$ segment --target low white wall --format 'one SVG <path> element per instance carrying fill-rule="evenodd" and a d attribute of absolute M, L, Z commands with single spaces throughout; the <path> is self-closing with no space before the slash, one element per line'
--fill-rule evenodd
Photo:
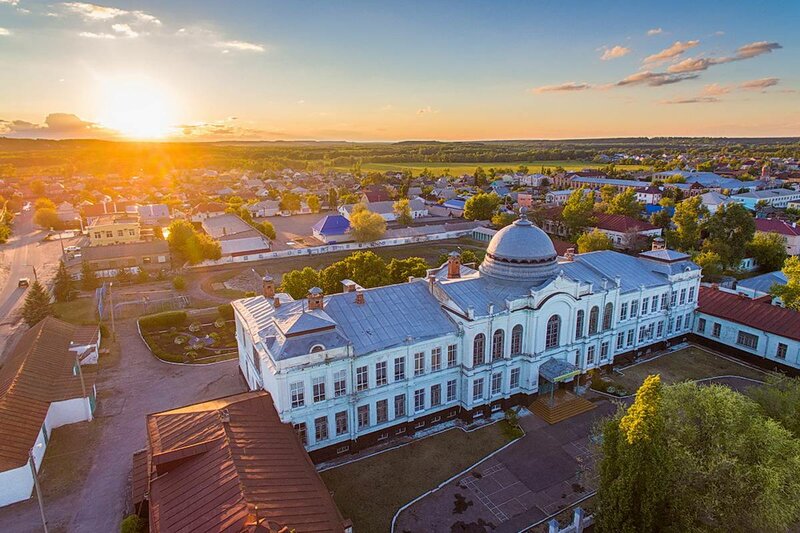
<path fill-rule="evenodd" d="M 33 490 L 33 479 L 29 464 L 26 463 L 24 466 L 10 470 L 0 472 L 0 507 L 26 500 L 31 497 Z"/>
<path fill-rule="evenodd" d="M 48 431 L 64 425 L 84 421 L 91 420 L 89 401 L 87 398 L 76 398 L 52 403 L 51 404 L 45 421 Z"/>

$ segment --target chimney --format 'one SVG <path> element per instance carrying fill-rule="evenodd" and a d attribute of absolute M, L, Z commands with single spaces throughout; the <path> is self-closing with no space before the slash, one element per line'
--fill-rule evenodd
<path fill-rule="evenodd" d="M 467 309 L 467 315 L 469 319 L 474 319 L 474 308 L 471 304 Z"/>
<path fill-rule="evenodd" d="M 280 307 L 281 306 L 281 302 L 279 298 L 278 297 L 274 297 L 273 302 L 273 307 L 276 308 Z"/>
<path fill-rule="evenodd" d="M 566 251 L 564 256 L 565 260 L 570 262 L 574 261 L 575 252 L 575 248 L 571 247 L 566 250 Z"/>
<path fill-rule="evenodd" d="M 229 410 L 226 408 L 219 411 L 221 420 L 224 424 L 229 424 L 230 422 L 230 415 Z"/>
<path fill-rule="evenodd" d="M 364 294 L 362 290 L 357 290 L 356 293 L 355 299 L 355 303 L 361 305 L 365 303 L 365 299 Z"/>
<path fill-rule="evenodd" d="M 448 259 L 448 272 L 447 279 L 455 279 L 460 278 L 461 257 L 459 252 L 454 251 L 449 254 Z"/>
<path fill-rule="evenodd" d="M 265 298 L 274 298 L 275 294 L 275 290 L 274 281 L 273 277 L 266 273 L 262 278 L 262 293 Z"/>
<path fill-rule="evenodd" d="M 413 275 L 409 275 L 411 276 L 408 276 L 408 282 L 413 282 L 415 278 Z"/>
<path fill-rule="evenodd" d="M 665 250 L 666 248 L 665 240 L 661 237 L 657 237 L 653 239 L 652 244 L 652 251 L 654 251 Z"/>
<path fill-rule="evenodd" d="M 322 290 L 318 287 L 312 287 L 309 291 L 307 295 L 308 305 L 308 310 L 323 310 L 323 300 L 324 294 Z"/>
<path fill-rule="evenodd" d="M 356 288 L 356 284 L 353 280 L 345 279 L 341 281 L 341 282 L 343 286 L 343 292 L 347 293 L 351 292 L 355 292 Z"/>

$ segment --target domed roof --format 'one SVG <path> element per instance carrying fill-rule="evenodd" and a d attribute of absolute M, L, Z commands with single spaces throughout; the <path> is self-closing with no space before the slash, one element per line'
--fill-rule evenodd
<path fill-rule="evenodd" d="M 504 280 L 533 282 L 542 281 L 555 274 L 557 267 L 557 254 L 551 239 L 544 231 L 532 223 L 523 215 L 512 224 L 500 230 L 492 239 L 487 249 L 486 257 L 480 267 L 480 272 L 484 275 Z"/>

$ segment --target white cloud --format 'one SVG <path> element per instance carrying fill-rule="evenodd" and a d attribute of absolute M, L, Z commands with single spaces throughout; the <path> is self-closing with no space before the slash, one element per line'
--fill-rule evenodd
<path fill-rule="evenodd" d="M 783 48 L 780 44 L 775 42 L 760 41 L 747 44 L 737 49 L 735 57 L 736 60 L 747 59 L 763 54 L 770 53 L 774 50 Z"/>
<path fill-rule="evenodd" d="M 697 96 L 699 97 L 679 98 L 671 99 L 667 100 L 663 100 L 659 103 L 666 104 L 684 104 L 707 103 L 716 103 L 721 101 L 720 99 L 714 96 Z"/>
<path fill-rule="evenodd" d="M 744 90 L 755 91 L 763 91 L 764 89 L 778 85 L 780 79 L 775 77 L 771 77 L 769 78 L 765 78 L 746 81 L 739 84 L 739 88 Z"/>
<path fill-rule="evenodd" d="M 684 42 L 677 41 L 667 48 L 655 54 L 649 56 L 644 59 L 644 63 L 655 64 L 665 62 L 684 54 L 688 50 L 698 45 L 700 42 L 698 39 Z"/>
<path fill-rule="evenodd" d="M 82 2 L 68 2 L 60 4 L 66 9 L 71 12 L 79 15 L 87 21 L 107 21 L 122 17 L 129 17 L 140 22 L 156 25 L 161 25 L 161 21 L 153 15 L 142 11 L 128 11 L 123 9 L 95 4 Z"/>
<path fill-rule="evenodd" d="M 127 24 L 113 24 L 112 29 L 116 32 L 126 37 L 133 38 L 138 37 L 139 33 L 135 31 Z"/>
<path fill-rule="evenodd" d="M 93 39 L 102 39 L 109 40 L 117 38 L 115 35 L 108 33 L 83 32 L 82 32 L 80 32 L 79 35 L 81 37 Z"/>
<path fill-rule="evenodd" d="M 430 106 L 426 106 L 426 107 L 418 109 L 416 113 L 418 115 L 431 114 L 435 114 L 439 112 L 437 109 L 434 109 Z"/>
<path fill-rule="evenodd" d="M 1 27 L 0 28 L 0 36 L 7 36 L 11 35 L 11 31 L 5 28 Z"/>
<path fill-rule="evenodd" d="M 536 93 L 559 92 L 573 92 L 586 90 L 592 88 L 590 84 L 583 82 L 576 82 L 573 81 L 560 84 L 542 86 L 531 89 L 531 92 Z"/>
<path fill-rule="evenodd" d="M 658 27 L 658 28 L 649 29 L 646 33 L 647 36 L 652 36 L 659 35 L 664 33 L 664 31 L 662 28 Z"/>
<path fill-rule="evenodd" d="M 13 6 L 17 6 L 19 2 L 19 0 L 0 0 L 0 4 L 8 4 Z"/>
<path fill-rule="evenodd" d="M 625 56 L 631 52 L 630 48 L 618 45 L 613 46 L 613 47 L 605 49 L 601 57 L 601 60 L 609 60 L 619 58 Z"/>
<path fill-rule="evenodd" d="M 631 75 L 616 83 L 617 86 L 625 86 L 644 85 L 652 87 L 657 87 L 677 83 L 685 80 L 697 78 L 697 74 L 673 74 L 645 71 L 641 71 Z"/>
<path fill-rule="evenodd" d="M 715 64 L 713 59 L 701 58 L 687 58 L 679 62 L 669 66 L 666 70 L 670 73 L 675 73 L 696 72 L 706 70 L 711 65 Z"/>
<path fill-rule="evenodd" d="M 716 83 L 712 83 L 705 86 L 703 90 L 703 94 L 716 96 L 723 95 L 728 93 L 732 90 L 729 86 L 724 86 Z"/>
<path fill-rule="evenodd" d="M 232 50 L 239 51 L 263 53 L 267 48 L 260 44 L 236 40 L 232 40 L 230 41 L 221 41 L 214 43 L 214 46 L 223 50 L 223 54 Z"/>

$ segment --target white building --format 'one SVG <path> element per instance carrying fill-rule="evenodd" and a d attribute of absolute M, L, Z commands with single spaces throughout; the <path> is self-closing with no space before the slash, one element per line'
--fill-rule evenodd
<path fill-rule="evenodd" d="M 321 460 L 457 417 L 471 420 L 528 400 L 544 387 L 611 362 L 619 354 L 642 350 L 690 332 L 701 270 L 685 255 L 662 248 L 633 257 L 610 251 L 582 254 L 560 264 L 549 236 L 524 218 L 496 233 L 478 271 L 463 267 L 455 254 L 446 266 L 430 271 L 427 278 L 363 291 L 346 279 L 344 293 L 326 296 L 315 287 L 304 300 L 295 301 L 286 295 L 275 295 L 271 278 L 264 281 L 264 295 L 233 302 L 239 346 L 240 366 L 250 388 L 270 391 L 281 419 L 295 425 L 313 456 Z"/>
<path fill-rule="evenodd" d="M 387 221 L 393 221 L 397 219 L 394 209 L 394 201 L 378 201 L 376 202 L 370 202 L 366 204 L 368 210 L 378 214 Z M 412 218 L 415 219 L 428 216 L 428 209 L 424 202 L 418 198 L 409 200 L 409 206 Z M 355 207 L 357 204 L 347 204 L 339 207 L 339 213 L 349 220 Z"/>

